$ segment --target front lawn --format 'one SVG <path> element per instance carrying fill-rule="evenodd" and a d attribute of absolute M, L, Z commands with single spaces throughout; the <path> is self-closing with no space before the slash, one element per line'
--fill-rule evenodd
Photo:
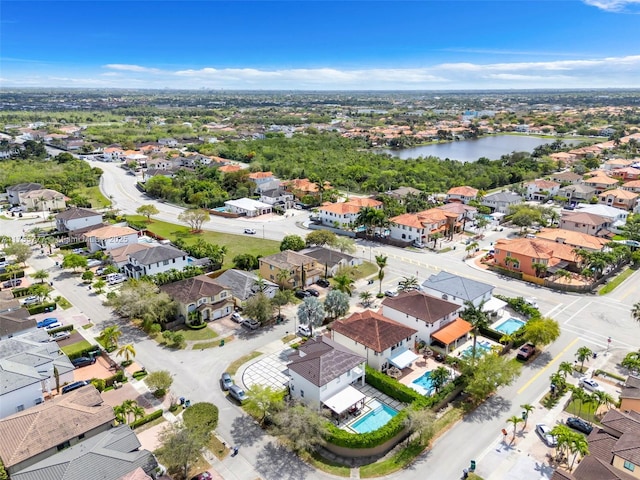
<path fill-rule="evenodd" d="M 192 329 L 185 327 L 178 330 L 173 331 L 176 333 L 182 334 L 186 342 L 187 341 L 199 341 L 210 340 L 214 339 L 219 336 L 217 333 L 208 327 L 200 329 Z"/>
<path fill-rule="evenodd" d="M 596 422 L 595 413 L 596 405 L 592 403 L 585 403 L 580 407 L 580 402 L 576 400 L 572 400 L 564 410 L 574 416 L 578 416 L 583 419 L 591 423 Z"/>
<path fill-rule="evenodd" d="M 609 293 L 612 291 L 623 282 L 633 274 L 637 270 L 630 268 L 628 268 L 623 271 L 601 288 L 598 292 L 599 295 L 604 295 Z"/>
<path fill-rule="evenodd" d="M 92 208 L 105 208 L 111 205 L 111 201 L 102 194 L 98 185 L 93 187 L 84 187 L 76 189 L 70 195 L 79 195 L 86 198 L 90 201 Z"/>
<path fill-rule="evenodd" d="M 61 347 L 61 350 L 68 356 L 72 356 L 78 354 L 78 353 L 91 347 L 93 345 L 85 339 L 67 346 Z"/>
<path fill-rule="evenodd" d="M 224 261 L 223 268 L 229 268 L 233 266 L 233 258 L 238 255 L 243 254 L 250 254 L 254 256 L 266 256 L 279 252 L 279 242 L 263 239 L 259 236 L 239 235 L 208 231 L 203 231 L 197 234 L 191 233 L 188 227 L 152 219 L 150 223 L 146 224 L 146 228 L 155 234 L 172 241 L 181 238 L 188 245 L 195 243 L 199 238 L 210 243 L 227 247 L 227 254 Z M 128 221 L 140 223 L 146 223 L 146 217 L 135 215 L 131 215 L 126 217 Z M 214 221 L 217 217 L 211 217 Z"/>

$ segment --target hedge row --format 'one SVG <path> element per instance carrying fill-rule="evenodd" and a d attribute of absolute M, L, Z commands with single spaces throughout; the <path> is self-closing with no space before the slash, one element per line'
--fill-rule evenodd
<path fill-rule="evenodd" d="M 126 375 L 125 374 L 123 370 L 118 370 L 118 372 L 114 375 L 105 379 L 104 378 L 105 383 L 105 387 L 109 387 L 113 386 L 115 382 L 119 382 L 122 383 L 127 381 Z"/>
<path fill-rule="evenodd" d="M 22 287 L 18 288 L 14 288 L 12 291 L 12 294 L 14 298 L 21 298 L 26 296 L 29 295 L 30 289 L 30 287 Z"/>
<path fill-rule="evenodd" d="M 163 410 L 159 409 L 146 416 L 139 419 L 135 421 L 130 424 L 129 425 L 131 429 L 134 429 L 152 421 L 159 418 L 163 415 Z"/>
<path fill-rule="evenodd" d="M 337 446 L 352 448 L 372 448 L 382 444 L 390 440 L 401 432 L 405 427 L 405 421 L 407 417 L 407 408 L 401 411 L 387 423 L 379 429 L 370 432 L 358 434 L 348 432 L 339 428 L 332 423 L 328 423 L 328 432 L 326 441 Z"/>
<path fill-rule="evenodd" d="M 91 354 L 97 354 L 101 353 L 99 347 L 95 346 L 90 346 L 78 352 L 72 354 L 68 356 L 70 360 L 72 360 L 78 358 L 87 356 Z"/>
<path fill-rule="evenodd" d="M 424 400 L 424 396 L 393 378 L 372 368 L 367 365 L 365 368 L 366 374 L 365 380 L 369 384 L 386 395 L 403 403 L 410 404 L 416 401 Z"/>
<path fill-rule="evenodd" d="M 495 295 L 495 297 L 507 302 L 510 308 L 517 312 L 527 316 L 530 318 L 539 318 L 541 314 L 540 310 L 528 304 L 523 297 L 508 297 L 501 295 Z"/>
<path fill-rule="evenodd" d="M 28 309 L 30 315 L 34 315 L 40 313 L 53 311 L 57 309 L 57 304 L 54 302 L 47 302 L 49 303 L 45 303 L 28 307 L 27 306 L 27 311 Z"/>
<path fill-rule="evenodd" d="M 80 241 L 82 242 L 78 242 L 63 244 L 59 245 L 60 250 L 69 250 L 77 248 L 85 248 L 87 245 L 86 241 Z"/>
<path fill-rule="evenodd" d="M 49 330 L 46 332 L 50 335 L 52 335 L 59 332 L 63 332 L 68 331 L 70 332 L 74 330 L 74 326 L 72 325 L 67 325 L 54 329 Z"/>
<path fill-rule="evenodd" d="M 15 278 L 22 278 L 26 275 L 25 274 L 24 270 L 21 270 L 17 271 L 8 273 L 4 273 L 0 274 L 0 282 L 2 282 Z"/>

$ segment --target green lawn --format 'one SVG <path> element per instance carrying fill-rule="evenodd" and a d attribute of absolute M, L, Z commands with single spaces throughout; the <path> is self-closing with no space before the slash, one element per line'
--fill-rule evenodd
<path fill-rule="evenodd" d="M 200 329 L 191 329 L 187 327 L 175 331 L 175 333 L 179 333 L 183 335 L 186 341 L 198 341 L 211 340 L 217 338 L 218 334 L 208 327 Z"/>
<path fill-rule="evenodd" d="M 223 268 L 230 268 L 233 264 L 233 258 L 240 254 L 246 254 L 266 256 L 279 252 L 279 242 L 263 239 L 258 236 L 238 235 L 207 231 L 196 234 L 191 233 L 188 227 L 156 220 L 152 220 L 147 226 L 148 230 L 164 238 L 172 240 L 179 238 L 183 239 L 188 245 L 194 243 L 201 238 L 208 242 L 222 246 L 226 246 L 228 251 L 224 263 Z M 136 222 L 142 222 L 146 221 L 146 217 L 136 215 L 125 217 L 129 220 Z"/>
<path fill-rule="evenodd" d="M 595 422 L 598 420 L 594 417 L 596 405 L 591 403 L 584 403 L 580 409 L 580 401 L 572 400 L 564 410 L 575 416 L 578 416 L 587 421 L 591 423 Z"/>
<path fill-rule="evenodd" d="M 213 341 L 194 343 L 191 347 L 192 350 L 199 350 L 211 348 L 215 348 L 219 347 L 222 340 L 211 340 Z M 232 335 L 224 338 L 225 345 L 234 339 Z"/>
<path fill-rule="evenodd" d="M 67 356 L 71 356 L 91 347 L 91 343 L 86 340 L 82 340 L 76 343 L 60 348 Z"/>
<path fill-rule="evenodd" d="M 600 289 L 598 292 L 599 295 L 604 295 L 609 293 L 612 291 L 623 282 L 633 274 L 636 270 L 628 268 L 622 272 Z"/>
<path fill-rule="evenodd" d="M 239 358 L 233 362 L 228 366 L 226 370 L 229 374 L 234 375 L 241 366 L 246 363 L 257 357 L 262 355 L 262 352 L 256 351 Z"/>
<path fill-rule="evenodd" d="M 111 205 L 111 201 L 102 194 L 98 186 L 93 187 L 87 187 L 79 188 L 73 191 L 72 194 L 78 194 L 82 196 L 87 198 L 91 203 L 92 208 L 105 208 Z"/>

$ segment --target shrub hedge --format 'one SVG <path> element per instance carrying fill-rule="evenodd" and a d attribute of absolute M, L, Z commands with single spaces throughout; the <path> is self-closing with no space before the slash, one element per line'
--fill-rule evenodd
<path fill-rule="evenodd" d="M 159 409 L 146 416 L 139 419 L 135 421 L 130 424 L 129 425 L 131 429 L 134 429 L 161 417 L 163 414 L 163 410 Z"/>
<path fill-rule="evenodd" d="M 69 359 L 72 360 L 76 358 L 80 358 L 81 357 L 100 353 L 100 351 L 99 347 L 94 346 L 90 346 L 76 353 L 69 355 Z"/>
<path fill-rule="evenodd" d="M 368 366 L 365 366 L 366 374 L 365 379 L 367 383 L 388 396 L 406 404 L 410 404 L 416 401 L 424 401 L 425 397 L 414 390 L 401 383 L 395 379 Z"/>
<path fill-rule="evenodd" d="M 185 410 L 183 414 L 183 421 L 185 426 L 190 429 L 204 428 L 208 432 L 213 430 L 217 427 L 219 415 L 219 411 L 217 406 L 211 403 L 201 402 L 192 405 Z"/>
<path fill-rule="evenodd" d="M 369 432 L 360 434 L 356 434 L 348 432 L 339 428 L 332 423 L 328 423 L 328 433 L 325 439 L 326 441 L 335 445 L 350 448 L 370 448 L 375 447 L 384 443 L 400 433 L 405 427 L 405 420 L 407 417 L 407 408 L 401 411 L 387 423 L 379 429 Z"/>
<path fill-rule="evenodd" d="M 49 303 L 45 303 L 28 307 L 27 310 L 28 310 L 30 315 L 33 315 L 45 312 L 53 311 L 57 309 L 57 304 L 54 302 L 47 302 Z"/>
<path fill-rule="evenodd" d="M 125 383 L 127 380 L 126 376 L 123 370 L 118 370 L 116 374 L 112 376 L 105 379 L 104 378 L 105 384 L 105 386 L 108 387 L 113 386 L 115 382 Z"/>
<path fill-rule="evenodd" d="M 18 271 L 8 273 L 4 273 L 0 274 L 0 282 L 3 282 L 9 280 L 13 278 L 22 278 L 26 275 L 24 270 L 20 270 Z"/>
<path fill-rule="evenodd" d="M 55 333 L 67 331 L 71 332 L 72 330 L 73 332 L 74 326 L 72 325 L 67 325 L 54 329 L 50 330 L 49 329 L 47 333 L 50 335 L 52 335 Z"/>
<path fill-rule="evenodd" d="M 81 241 L 83 242 L 78 242 L 63 244 L 59 246 L 60 250 L 69 250 L 77 248 L 85 248 L 87 245 L 86 241 Z"/>

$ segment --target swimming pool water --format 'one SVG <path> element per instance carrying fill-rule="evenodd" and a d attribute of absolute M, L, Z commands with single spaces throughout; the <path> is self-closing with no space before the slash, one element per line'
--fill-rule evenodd
<path fill-rule="evenodd" d="M 476 357 L 482 355 L 487 352 L 491 350 L 491 345 L 487 342 L 477 342 L 476 347 Z M 473 344 L 462 351 L 462 356 L 467 357 L 471 357 L 473 350 Z"/>
<path fill-rule="evenodd" d="M 496 327 L 495 326 L 495 330 L 505 334 L 511 334 L 515 332 L 525 325 L 525 322 L 515 318 L 509 318 Z"/>
<path fill-rule="evenodd" d="M 412 381 L 412 383 L 421 387 L 430 395 L 434 389 L 433 384 L 431 377 L 431 371 L 427 371 L 420 377 Z"/>
<path fill-rule="evenodd" d="M 399 413 L 394 409 L 384 404 L 380 404 L 380 406 L 368 413 L 363 417 L 352 424 L 351 428 L 359 433 L 365 433 L 373 431 L 383 426 Z"/>

